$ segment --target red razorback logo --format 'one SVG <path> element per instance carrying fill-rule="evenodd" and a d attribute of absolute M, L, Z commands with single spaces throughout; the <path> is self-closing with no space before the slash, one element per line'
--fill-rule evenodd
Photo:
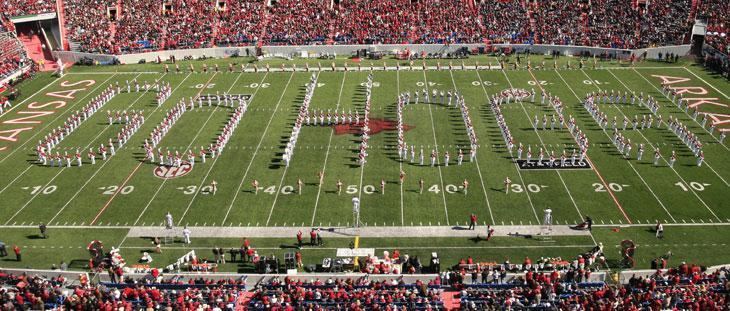
<path fill-rule="evenodd" d="M 392 120 L 380 119 L 370 119 L 370 134 L 374 135 L 383 131 L 397 131 L 397 121 Z M 336 125 L 333 126 L 336 135 L 354 134 L 358 135 L 362 134 L 362 123 L 359 125 L 352 124 Z M 405 124 L 403 126 L 403 130 L 407 131 L 415 127 L 413 126 Z"/>

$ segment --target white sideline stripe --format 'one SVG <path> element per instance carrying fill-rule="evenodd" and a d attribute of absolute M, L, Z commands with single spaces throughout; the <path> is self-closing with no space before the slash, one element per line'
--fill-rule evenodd
<path fill-rule="evenodd" d="M 323 166 L 322 171 L 324 177 L 326 172 L 326 167 L 328 160 L 331 144 L 332 138 L 335 131 L 334 129 L 331 129 Z M 319 183 L 318 190 L 311 222 L 311 226 L 314 226 L 315 219 L 323 183 Z M 343 91 L 346 79 L 347 71 L 344 72 L 342 81 L 341 86 L 338 97 L 338 100 L 336 106 L 336 110 L 338 109 L 341 102 L 341 98 Z"/>
<path fill-rule="evenodd" d="M 8 114 L 13 110 L 18 107 L 22 105 L 52 85 L 53 85 L 62 78 L 58 77 L 57 78 L 30 96 L 19 103 L 18 103 L 14 105 L 9 109 L 4 112 L 4 113 L 0 114 L 0 118 L 1 118 Z"/>
<path fill-rule="evenodd" d="M 54 119 L 49 122 L 41 129 L 37 131 L 34 135 L 27 139 L 24 143 L 19 146 L 15 148 L 6 156 L 0 160 L 0 164 L 2 163 L 11 156 L 17 151 L 33 140 L 38 135 L 47 131 L 45 130 L 64 115 L 64 113 L 59 113 Z M 82 97 L 77 101 L 66 109 L 67 113 L 68 111 L 73 112 L 74 107 L 85 100 L 89 96 L 97 91 L 100 87 L 104 85 L 116 75 L 112 75 L 104 81 L 96 86 L 95 88 Z"/>
<path fill-rule="evenodd" d="M 182 215 L 179 220 L 178 225 L 180 225 L 194 202 L 199 193 L 202 192 L 201 190 L 209 175 L 222 155 L 220 154 L 216 157 L 198 186 L 198 191 L 195 191 L 191 199 Z M 251 104 L 256 97 L 256 95 L 261 88 L 260 86 L 263 82 L 267 75 L 266 73 L 262 79 L 251 98 L 251 102 L 247 104 Z M 225 94 L 230 93 L 242 75 L 242 73 L 239 73 L 234 81 L 228 89 Z M 232 133 L 231 137 L 236 133 Z M 240 117 L 245 117 L 245 114 Z"/>
<path fill-rule="evenodd" d="M 683 68 L 688 72 L 700 80 L 704 83 L 709 86 L 720 94 L 723 95 L 726 99 L 730 99 L 730 97 L 718 89 L 712 84 L 708 82 L 704 79 L 702 78 L 686 67 L 681 67 Z"/>
<path fill-rule="evenodd" d="M 575 244 L 573 245 L 535 245 L 513 246 L 404 246 L 382 246 L 374 247 L 374 249 L 379 250 L 407 249 L 414 250 L 452 249 L 520 249 L 527 248 L 531 249 L 554 248 L 592 248 L 597 245 L 583 245 Z M 183 250 L 197 250 L 208 249 L 210 248 L 203 245 L 193 246 L 188 247 L 184 246 L 175 246 L 169 247 L 163 246 L 162 249 Z M 329 247 L 306 247 L 306 245 L 300 249 L 304 251 L 310 250 L 314 251 L 321 250 L 337 250 L 341 248 Z M 124 249 L 152 249 L 154 246 L 125 246 L 117 248 Z M 257 247 L 256 250 L 282 250 L 285 248 L 279 247 Z M 230 246 L 222 248 L 230 248 Z"/>
<path fill-rule="evenodd" d="M 584 220 L 584 217 L 577 205 L 559 170 L 555 170 L 556 173 L 564 187 L 564 188 L 576 210 L 580 218 Z M 522 101 L 520 100 L 514 100 L 519 103 L 522 109 L 527 120 L 531 122 L 530 117 Z M 536 128 L 532 128 L 534 132 L 538 138 L 543 148 L 547 151 L 547 147 L 545 144 Z M 503 73 L 510 87 L 514 89 L 514 87 L 506 72 L 507 71 L 502 70 L 502 74 Z M 549 101 L 546 105 L 549 105 L 551 109 L 555 111 L 555 109 Z M 539 224 L 539 218 L 538 221 Z"/>
<path fill-rule="evenodd" d="M 262 143 L 268 131 L 270 125 L 273 120 L 276 113 L 275 112 L 278 108 L 295 73 L 292 73 L 289 78 L 284 88 L 272 114 L 263 132 L 249 163 L 239 184 L 232 200 L 221 224 L 225 224 L 231 210 L 238 196 L 241 191 L 242 186 L 252 165 Z"/>
<path fill-rule="evenodd" d="M 163 72 L 147 71 L 128 71 L 106 72 L 99 72 L 96 71 L 92 72 L 70 72 L 65 74 L 68 75 L 97 75 L 116 74 L 163 74 Z"/>
<path fill-rule="evenodd" d="M 529 191 L 524 191 L 527 197 L 536 220 L 539 224 L 540 221 L 538 216 L 537 215 L 535 207 L 532 201 L 530 196 Z M 490 97 L 489 96 L 480 74 L 479 75 L 479 71 L 476 71 L 478 79 L 479 79 L 481 86 L 486 98 Z M 525 184 L 519 168 L 516 163 L 513 162 L 514 164 L 515 169 L 522 184 Z"/>
<path fill-rule="evenodd" d="M 144 214 L 165 184 L 169 179 L 164 179 L 156 191 L 148 202 L 143 210 L 135 221 L 135 226 Z M 213 111 L 209 115 L 205 122 L 200 126 L 200 128 L 189 144 L 186 149 L 189 149 L 190 147 L 195 141 L 214 114 L 214 112 L 220 107 L 217 104 Z M 214 73 L 208 81 L 204 85 L 204 86 L 198 94 L 199 95 L 205 87 L 207 85 L 213 80 L 218 73 Z M 132 178 L 130 175 L 128 179 Z M 160 142 L 165 138 L 163 137 Z"/>
<path fill-rule="evenodd" d="M 62 212 L 80 193 L 94 178 L 106 165 L 111 159 L 111 155 L 110 158 L 101 165 L 97 170 L 79 189 L 51 219 L 46 223 L 48 224 L 52 223 Z M 171 91 L 171 95 L 181 86 L 182 86 L 189 76 L 189 73 L 180 83 L 175 89 Z M 128 109 L 143 97 L 143 96 L 149 92 L 149 89 L 141 95 L 131 104 L 126 108 Z M 157 106 L 147 117 L 148 119 L 162 106 Z M 166 76 L 163 74 L 159 79 L 160 81 Z M 127 143 L 130 142 L 128 138 Z"/>
<path fill-rule="evenodd" d="M 730 187 L 730 184 L 720 175 L 715 170 L 709 163 L 706 159 L 705 159 L 704 163 L 727 187 Z M 621 84 L 628 90 L 633 92 L 623 81 L 616 76 L 613 72 L 609 71 L 610 74 Z M 664 128 L 660 129 L 664 131 Z M 687 147 L 683 145 L 683 147 L 681 148 Z M 642 137 L 644 136 L 642 133 Z M 619 109 L 618 107 L 615 108 Z"/>
<path fill-rule="evenodd" d="M 672 220 L 676 222 L 676 220 L 667 209 L 666 207 L 644 179 L 643 177 L 636 169 L 630 161 L 626 161 L 626 162 L 639 178 L 642 182 L 646 188 L 647 188 L 667 214 Z M 577 94 L 558 71 L 556 72 L 561 80 L 568 88 L 577 100 L 581 102 L 581 98 Z M 604 128 L 602 131 L 610 141 L 611 139 L 610 135 L 606 131 Z M 587 74 L 586 75 L 588 78 Z"/>
<path fill-rule="evenodd" d="M 493 214 L 485 186 L 485 183 L 480 169 L 478 157 L 475 157 L 474 161 L 476 165 L 478 174 L 480 179 L 480 182 L 488 209 L 492 225 L 493 224 L 495 224 L 495 220 Z M 450 76 L 455 90 L 458 91 L 458 89 L 452 70 L 449 70 Z"/>
<path fill-rule="evenodd" d="M 441 167 L 440 164 L 440 154 L 438 149 L 438 145 L 435 128 L 432 110 L 432 104 L 428 102 L 429 113 L 431 121 L 433 138 L 434 140 L 434 147 L 437 155 L 436 160 L 437 168 L 438 168 L 441 185 L 443 202 L 444 204 L 444 209 L 446 217 L 446 224 L 449 225 L 449 219 L 447 206 L 445 196 L 445 190 Z M 431 92 L 429 88 L 428 81 L 426 74 L 426 70 L 423 70 L 424 86 L 429 95 Z M 433 97 L 429 96 L 429 100 L 433 100 Z"/>
<path fill-rule="evenodd" d="M 706 132 L 721 146 L 725 149 L 729 151 L 730 151 L 730 148 L 729 148 L 723 144 L 720 144 L 720 142 L 718 138 L 713 135 L 712 134 L 708 129 L 700 125 L 699 121 L 698 121 L 691 117 L 688 112 L 684 112 L 684 114 L 688 116 L 693 121 Z M 671 101 L 668 95 L 662 93 L 661 91 L 661 90 L 645 77 L 637 71 L 633 71 L 647 82 L 650 85 L 660 93 L 661 93 L 663 97 L 664 97 Z"/>
<path fill-rule="evenodd" d="M 695 191 L 692 187 L 688 187 L 695 196 L 707 209 L 717 220 L 722 221 L 715 213 L 700 197 Z M 673 167 L 669 167 L 677 176 L 680 180 L 686 184 L 688 184 L 680 174 Z M 647 145 L 654 147 L 648 139 L 641 131 L 638 131 L 639 135 L 649 144 Z M 627 90 L 631 91 L 631 89 L 623 83 L 623 81 L 619 79 L 614 75 L 612 74 L 618 82 L 622 84 Z M 614 106 L 615 109 L 619 111 L 625 118 L 626 116 L 620 108 Z M 669 163 L 664 156 L 660 155 L 660 157 L 665 163 Z M 583 70 L 581 70 L 587 78 L 591 79 Z M 601 89 L 600 87 L 594 84 L 600 91 Z"/>

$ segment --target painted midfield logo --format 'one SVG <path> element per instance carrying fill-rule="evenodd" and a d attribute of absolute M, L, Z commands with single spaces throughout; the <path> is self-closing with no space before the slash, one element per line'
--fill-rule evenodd
<path fill-rule="evenodd" d="M 369 123 L 370 129 L 370 134 L 374 135 L 383 131 L 397 131 L 397 122 L 393 120 L 381 119 L 370 119 Z M 344 124 L 342 125 L 335 125 L 334 127 L 336 136 L 337 135 L 353 134 L 358 135 L 362 134 L 362 126 L 353 124 Z M 414 126 L 403 124 L 403 130 L 407 131 L 415 127 Z"/>
<path fill-rule="evenodd" d="M 158 166 L 154 169 L 153 174 L 157 177 L 163 179 L 171 179 L 181 177 L 186 175 L 192 171 L 193 167 L 189 162 L 183 162 L 180 167 L 162 166 Z"/>

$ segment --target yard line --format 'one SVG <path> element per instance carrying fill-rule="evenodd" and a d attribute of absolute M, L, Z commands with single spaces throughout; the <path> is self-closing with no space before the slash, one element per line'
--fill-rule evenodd
<path fill-rule="evenodd" d="M 97 215 L 92 222 L 92 225 L 97 220 L 102 213 L 131 178 L 141 166 L 145 161 L 141 161 L 120 187 L 114 194 Z M 164 179 L 160 185 L 137 218 L 133 224 L 136 225 L 169 179 Z M 188 145 L 185 150 L 191 149 L 190 148 L 214 114 L 220 106 L 219 102 L 214 109 L 210 113 L 207 119 L 200 127 L 196 134 Z M 207 81 L 196 95 L 195 97 L 197 98 L 218 73 L 219 72 L 215 72 L 208 81 Z"/>
<path fill-rule="evenodd" d="M 0 194 L 1 194 L 9 187 L 13 184 L 31 168 L 36 165 L 32 164 L 31 163 L 25 170 L 19 174 L 8 184 L 1 190 L 0 189 Z"/>
<path fill-rule="evenodd" d="M 60 81 L 60 77 L 59 77 L 54 80 L 33 94 L 21 102 L 14 105 L 9 109 L 7 110 L 2 114 L 0 114 L 0 118 L 6 115 L 17 107 L 22 105 L 29 100 L 52 85 L 54 85 L 59 79 Z"/>
<path fill-rule="evenodd" d="M 97 170 L 79 189 L 65 204 L 53 217 L 53 218 L 46 223 L 49 224 L 53 222 L 62 212 L 80 193 L 106 165 L 111 161 L 107 160 Z M 180 83 L 176 88 L 171 91 L 171 95 L 184 84 L 185 81 L 189 78 L 190 74 L 188 74 Z M 143 95 L 149 91 L 145 91 L 142 95 L 136 99 L 133 103 L 129 105 L 128 110 L 135 103 L 140 99 L 141 99 Z M 148 119 L 162 106 L 157 106 L 147 117 Z M 164 74 L 158 79 L 161 80 L 164 78 L 166 74 Z"/>
<path fill-rule="evenodd" d="M 671 219 L 676 222 L 676 220 L 671 214 L 663 203 L 651 188 L 640 173 L 636 169 L 630 161 L 626 161 L 626 162 L 639 178 L 652 195 L 657 201 Z M 559 77 L 568 88 L 575 97 L 580 101 L 581 99 L 577 94 L 562 76 L 559 72 L 556 72 Z M 610 141 L 610 135 L 603 128 L 602 131 Z M 609 192 L 611 190 L 605 185 L 604 185 Z"/>
<path fill-rule="evenodd" d="M 695 196 L 706 208 L 716 219 L 721 220 L 715 213 L 700 197 L 695 191 L 692 187 L 687 187 L 691 189 L 689 189 Z M 688 184 L 680 174 L 672 167 L 670 168 L 677 176 L 680 180 L 686 184 Z M 648 145 L 654 147 L 648 139 L 641 131 L 638 131 L 639 135 L 646 141 Z M 620 108 L 615 107 L 622 116 L 627 117 Z M 631 91 L 622 81 L 617 79 L 627 90 Z M 660 156 L 664 162 L 669 163 L 664 156 Z M 586 77 L 590 78 L 585 71 L 581 70 Z M 600 87 L 594 84 L 599 91 L 601 91 Z M 607 137 L 609 135 L 606 133 Z M 630 162 L 627 160 L 628 164 Z M 604 132 L 605 134 L 605 129 Z"/>
<path fill-rule="evenodd" d="M 569 197 L 577 212 L 580 218 L 584 219 L 583 215 L 577 205 L 559 170 L 555 170 Z M 520 105 L 528 121 L 530 121 L 530 117 L 524 105 L 521 100 L 516 100 Z M 536 128 L 532 128 L 538 138 L 542 146 L 547 150 L 547 147 L 543 141 L 539 133 Z M 511 88 L 515 88 L 514 87 L 505 70 L 501 70 Z M 542 86 L 537 81 L 532 74 L 533 80 L 536 84 Z M 548 103 L 552 109 L 556 109 L 551 105 L 553 104 Z M 572 133 L 569 134 L 572 136 Z"/>
<path fill-rule="evenodd" d="M 491 205 L 488 198 L 487 192 L 485 187 L 485 183 L 483 179 L 479 164 L 478 157 L 475 157 L 475 162 L 480 180 L 482 189 L 484 194 L 485 200 L 486 201 L 492 224 L 495 224 L 495 220 L 492 212 Z M 449 71 L 454 89 L 458 91 L 458 88 L 453 75 L 453 71 L 449 69 Z"/>
<path fill-rule="evenodd" d="M 242 186 L 245 180 L 253 162 L 262 143 L 265 138 L 271 123 L 282 100 L 295 73 L 292 72 L 283 90 L 275 108 L 261 136 L 260 140 L 255 149 L 251 159 L 244 173 L 244 175 L 235 192 L 232 200 L 221 224 L 223 225 L 227 219 L 232 208 L 236 200 L 238 195 L 241 191 Z"/>
<path fill-rule="evenodd" d="M 720 94 L 724 96 L 726 99 L 730 99 L 730 97 L 718 89 L 712 84 L 711 84 L 704 79 L 699 76 L 692 71 L 687 68 L 688 67 L 683 67 L 685 70 L 700 80 L 704 83 L 709 86 Z"/>
<path fill-rule="evenodd" d="M 730 187 L 730 184 L 713 168 L 712 167 L 706 159 L 704 162 L 709 169 L 712 170 L 715 175 L 722 180 L 723 183 L 728 187 Z M 609 71 L 610 74 L 621 84 L 628 90 L 633 92 L 625 83 L 614 74 L 613 73 Z M 587 76 L 585 72 L 583 73 Z M 600 91 L 600 86 L 599 89 Z M 643 133 L 642 136 L 643 138 Z"/>
<path fill-rule="evenodd" d="M 403 199 L 404 195 L 403 188 L 403 183 L 400 183 L 400 198 L 401 220 L 401 226 L 404 226 L 404 203 Z M 397 96 L 400 96 L 400 83 L 399 72 L 401 72 L 397 70 L 396 72 L 397 90 Z M 402 158 L 399 162 L 399 167 L 400 169 L 399 174 L 404 171 L 403 170 Z M 400 103 L 396 102 L 396 106 Z M 399 116 L 396 116 L 396 121 L 398 117 Z"/>
<path fill-rule="evenodd" d="M 325 172 L 330 150 L 332 137 L 335 131 L 332 128 L 329 139 L 325 156 L 324 164 L 322 170 L 323 177 Z M 318 190 L 315 203 L 313 214 L 311 222 L 311 226 L 314 226 L 314 223 L 316 215 L 319 200 L 322 188 L 322 183 L 319 183 Z M 344 71 L 343 78 L 341 86 L 338 97 L 338 100 L 336 106 L 338 108 L 341 102 L 341 98 L 343 91 L 345 83 L 347 71 Z"/>
<path fill-rule="evenodd" d="M 709 133 L 712 138 L 721 146 L 726 150 L 730 151 L 730 148 L 729 148 L 723 144 L 721 144 L 719 138 L 715 137 L 708 129 L 703 126 L 701 126 L 701 123 L 697 120 L 691 117 L 689 113 L 687 112 L 683 112 L 702 128 L 705 132 Z M 637 71 L 634 72 L 638 75 L 643 79 L 650 85 L 659 92 L 666 98 L 671 102 L 671 99 L 665 94 L 655 85 L 649 80 Z"/>
<path fill-rule="evenodd" d="M 540 219 L 537 215 L 536 210 L 530 196 L 529 191 L 525 191 L 524 193 L 526 194 L 534 215 L 537 222 L 540 223 Z M 482 89 L 487 99 L 489 98 L 489 95 L 484 84 L 480 74 L 478 70 L 476 72 Z M 518 166 L 517 163 L 513 162 L 515 169 L 522 184 L 524 185 L 525 183 Z"/>
<path fill-rule="evenodd" d="M 92 221 L 89 223 L 93 226 L 99 218 L 108 207 L 114 199 L 126 185 L 136 173 L 139 169 L 145 162 L 141 161 L 130 173 L 112 196 L 99 211 Z M 202 92 L 217 74 L 218 73 L 214 73 L 211 77 L 203 86 L 197 94 L 196 97 L 200 95 Z M 204 126 L 209 121 L 213 114 L 212 112 L 209 117 L 206 121 L 193 139 L 193 141 L 195 140 Z M 143 215 L 144 211 L 143 211 L 136 220 L 135 225 L 138 220 Z M 154 198 L 160 190 L 161 186 L 159 187 L 155 193 Z M 149 207 L 150 201 L 145 208 L 145 211 Z M 161 185 L 163 185 L 167 180 L 166 178 Z"/>
<path fill-rule="evenodd" d="M 448 213 L 445 196 L 445 191 L 442 173 L 442 170 L 440 164 L 440 156 L 436 156 L 436 161 L 440 179 L 442 192 L 442 196 L 446 218 L 446 224 L 449 225 L 449 220 Z M 438 146 L 436 135 L 435 126 L 433 117 L 431 103 L 427 104 L 429 110 L 430 120 L 431 118 L 432 131 L 434 142 L 434 147 L 437 155 L 439 155 Z M 431 92 L 429 89 L 428 82 L 426 74 L 426 70 L 423 70 L 424 86 L 429 95 Z M 429 98 L 432 100 L 434 98 Z"/>
<path fill-rule="evenodd" d="M 162 72 L 150 71 L 117 71 L 115 72 L 70 72 L 65 74 L 68 75 L 96 75 L 115 74 L 159 74 Z"/>
<path fill-rule="evenodd" d="M 283 172 L 282 176 L 281 176 L 278 188 L 277 188 L 279 191 L 276 192 L 269 215 L 267 219 L 266 226 L 269 224 L 279 195 L 281 192 L 280 190 L 282 186 L 289 166 L 287 165 L 286 165 Z M 314 93 L 315 89 L 316 91 L 317 85 L 313 86 L 312 96 L 313 98 Z M 339 99 L 336 110 L 336 112 L 339 105 Z M 319 77 L 319 72 L 317 75 L 317 81 Z M 305 92 L 306 94 L 306 89 Z M 310 100 L 312 99 L 311 97 Z M 273 118 L 273 113 L 272 116 Z"/>
<path fill-rule="evenodd" d="M 6 156 L 0 160 L 0 164 L 2 163 L 11 156 L 17 151 L 22 149 L 26 144 L 34 140 L 35 137 L 40 134 L 45 132 L 45 130 L 64 115 L 63 113 L 59 113 L 58 116 L 46 124 L 41 130 L 37 131 L 34 135 L 29 138 L 22 144 L 16 148 L 15 148 Z M 104 81 L 96 86 L 95 88 L 66 109 L 66 111 L 73 111 L 72 107 L 73 108 L 80 103 L 89 96 L 98 90 L 98 89 L 115 76 L 116 75 L 112 75 Z"/>
<path fill-rule="evenodd" d="M 221 155 L 219 154 L 210 166 L 206 174 L 203 178 L 200 184 L 197 189 L 199 191 L 195 191 L 192 198 L 189 203 L 181 217 L 179 218 L 178 225 L 179 226 L 189 210 L 198 194 L 200 193 L 202 188 L 210 173 L 214 167 Z M 251 101 L 247 104 L 251 104 L 256 95 L 261 88 L 261 85 L 267 77 L 268 73 L 263 76 L 261 81 L 251 97 Z M 233 88 L 236 84 L 242 75 L 240 72 L 237 77 L 226 93 L 230 93 Z"/>
<path fill-rule="evenodd" d="M 39 191 L 34 195 L 20 208 L 7 220 L 6 225 L 15 217 L 25 209 L 41 192 Z M 90 146 L 103 134 L 112 126 L 108 125 L 94 137 L 90 141 L 86 146 L 81 149 L 86 150 Z M 51 184 L 68 166 L 63 166 L 60 171 L 47 182 L 44 186 L 44 188 Z M 88 121 L 87 118 L 84 122 Z M 33 167 L 33 164 L 29 165 Z M 24 172 L 28 170 L 27 168 Z"/>

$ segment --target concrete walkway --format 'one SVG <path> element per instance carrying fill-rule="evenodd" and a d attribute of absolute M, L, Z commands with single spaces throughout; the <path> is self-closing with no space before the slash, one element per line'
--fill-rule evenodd
<path fill-rule="evenodd" d="M 350 237 L 358 235 L 362 237 L 465 237 L 486 236 L 486 226 L 478 226 L 476 230 L 469 230 L 465 227 L 454 226 L 450 227 L 444 226 L 419 226 L 417 227 L 366 227 L 358 229 L 350 228 L 321 228 L 321 235 L 326 238 L 339 237 Z M 192 237 L 198 238 L 205 237 L 236 238 L 248 237 L 265 238 L 292 238 L 296 236 L 297 231 L 301 230 L 307 239 L 312 227 L 189 227 Z M 544 230 L 542 226 L 493 226 L 494 232 L 493 236 L 520 236 L 529 235 L 538 236 L 543 234 Z M 182 227 L 176 227 L 168 231 L 161 227 L 131 227 L 127 235 L 129 237 L 178 236 L 182 236 Z M 553 226 L 550 236 L 590 236 L 590 232 L 574 230 L 567 226 Z"/>

